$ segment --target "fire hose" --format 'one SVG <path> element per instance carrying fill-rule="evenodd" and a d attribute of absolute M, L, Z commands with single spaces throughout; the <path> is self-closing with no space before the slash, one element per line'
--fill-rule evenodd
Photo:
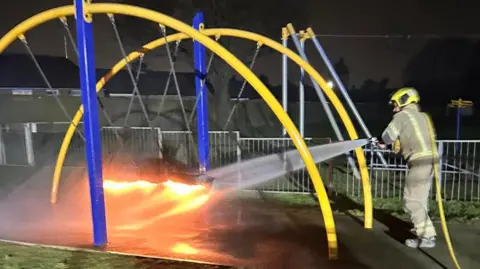
<path fill-rule="evenodd" d="M 443 233 L 448 247 L 451 258 L 457 269 L 461 269 L 454 250 L 450 237 L 446 221 L 441 193 L 441 188 L 439 175 L 438 164 L 436 161 L 439 158 L 435 141 L 435 135 L 433 127 L 432 122 L 428 114 L 424 113 L 426 117 L 428 123 L 430 139 L 432 144 L 433 160 L 433 164 L 434 176 L 436 188 L 436 192 L 438 196 L 438 205 L 439 213 L 441 221 Z"/>
<path fill-rule="evenodd" d="M 439 158 L 435 141 L 435 134 L 432 122 L 428 114 L 424 113 L 427 120 L 433 156 L 433 163 L 434 177 L 436 189 L 436 193 L 438 196 L 438 204 L 439 214 L 441 221 L 442 228 L 443 232 L 451 258 L 457 269 L 461 269 L 458 261 L 451 241 L 450 236 L 448 229 L 444 211 L 442 198 L 441 193 L 441 187 L 439 175 L 439 170 L 438 164 L 436 160 Z M 370 138 L 370 142 L 374 145 L 379 143 L 378 138 L 372 137 L 374 138 Z M 398 148 L 398 140 L 396 140 L 394 144 L 395 149 L 393 150 L 396 152 L 398 151 L 397 146 Z"/>

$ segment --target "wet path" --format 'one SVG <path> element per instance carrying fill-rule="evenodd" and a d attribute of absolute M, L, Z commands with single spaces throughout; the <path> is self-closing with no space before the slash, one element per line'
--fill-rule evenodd
<path fill-rule="evenodd" d="M 161 219 L 143 226 L 128 230 L 120 229 L 124 224 L 137 222 L 139 214 L 133 214 L 141 202 L 138 197 L 122 198 L 108 197 L 107 206 L 109 221 L 109 243 L 105 250 L 136 255 L 179 259 L 218 264 L 278 269 L 283 268 L 390 268 L 442 268 L 426 255 L 416 250 L 407 249 L 387 235 L 385 227 L 377 223 L 374 230 L 368 231 L 349 217 L 341 215 L 335 215 L 338 235 L 340 259 L 333 262 L 328 260 L 325 233 L 319 209 L 293 209 L 260 200 L 225 200 L 213 201 L 200 209 L 183 214 Z M 91 225 L 88 200 L 85 182 L 79 181 L 80 173 L 74 173 L 71 180 L 66 182 L 59 204 L 53 207 L 48 203 L 49 179 L 46 175 L 51 172 L 47 170 L 39 174 L 37 178 L 28 180 L 3 197 L 0 203 L 0 238 L 46 244 L 89 248 L 91 244 Z M 437 257 L 451 269 L 445 247 L 441 246 L 430 254 Z M 466 251 L 472 249 L 461 245 L 458 249 L 466 253 L 463 258 L 471 267 L 464 268 L 480 268 Z M 141 215 L 145 218 L 157 214 L 158 208 Z"/>

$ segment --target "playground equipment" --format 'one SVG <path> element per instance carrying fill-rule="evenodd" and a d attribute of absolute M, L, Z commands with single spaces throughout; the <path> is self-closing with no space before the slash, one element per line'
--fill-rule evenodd
<path fill-rule="evenodd" d="M 461 118 L 465 108 L 469 108 L 473 107 L 473 102 L 465 100 L 463 100 L 460 98 L 456 100 L 451 100 L 449 104 L 448 103 L 448 108 L 456 108 L 457 111 L 456 116 L 456 140 L 460 140 L 460 126 Z"/>
<path fill-rule="evenodd" d="M 201 104 L 205 91 L 205 79 L 202 74 L 208 73 L 203 60 L 203 46 L 215 53 L 228 63 L 252 85 L 269 106 L 283 125 L 286 131 L 292 139 L 306 167 L 315 186 L 326 227 L 330 258 L 337 258 L 337 241 L 334 222 L 329 202 L 315 163 L 299 132 L 280 104 L 249 68 L 209 36 L 215 36 L 217 40 L 222 36 L 239 37 L 257 42 L 257 47 L 267 46 L 278 51 L 299 65 L 313 80 L 318 93 L 326 95 L 339 114 L 347 130 L 351 140 L 356 140 L 358 136 L 350 118 L 338 98 L 323 78 L 307 63 L 305 53 L 300 49 L 301 57 L 275 41 L 254 33 L 231 29 L 202 29 L 201 16 L 196 19 L 195 26 L 197 30 L 177 20 L 157 12 L 134 6 L 115 4 L 93 4 L 82 1 L 76 1 L 74 6 L 66 6 L 52 9 L 38 14 L 22 22 L 0 39 L 0 54 L 17 38 L 21 40 L 36 63 L 35 58 L 28 45 L 25 35 L 29 30 L 45 22 L 56 19 L 65 22 L 65 17 L 76 15 L 78 45 L 83 104 L 72 119 L 59 153 L 52 192 L 52 198 L 56 198 L 62 165 L 72 136 L 84 113 L 85 137 L 92 207 L 94 240 L 94 245 L 104 245 L 107 240 L 102 178 L 102 167 L 96 92 L 100 90 L 107 81 L 126 65 L 133 82 L 135 81 L 129 63 L 138 58 L 142 59 L 145 53 L 154 48 L 169 43 L 191 38 L 197 42 L 196 49 L 197 56 L 196 66 L 200 71 L 197 87 L 198 101 L 197 108 L 202 106 L 203 112 L 197 112 L 197 120 L 206 110 L 206 104 Z M 93 79 L 95 78 L 92 29 L 92 14 L 108 14 L 110 19 L 114 24 L 114 14 L 134 16 L 159 23 L 164 37 L 147 44 L 140 50 L 127 55 L 121 45 L 124 58 L 112 68 L 111 72 L 99 81 L 94 89 Z M 364 188 L 365 210 L 365 228 L 372 228 L 372 215 L 370 185 L 365 163 L 365 157 L 361 148 L 356 148 L 356 155 Z M 170 27 L 182 33 L 166 36 L 165 27 Z M 204 159 L 200 161 L 200 170 L 208 170 L 208 161 Z M 292 37 L 295 31 L 292 25 L 288 25 L 287 29 Z M 138 89 L 134 82 L 134 92 L 139 95 Z M 203 146 L 208 145 L 208 141 L 203 137 Z M 204 124 L 201 132 L 209 127 Z M 172 72 L 174 83 L 176 83 L 174 72 Z M 173 70 L 172 58 L 169 59 Z M 201 156 L 206 157 L 204 152 Z M 44 79 L 48 82 L 43 73 Z"/>
<path fill-rule="evenodd" d="M 0 40 L 0 52 L 3 52 L 8 45 L 19 37 L 28 48 L 24 33 L 44 22 L 57 18 L 64 20 L 64 16 L 70 16 L 74 14 L 85 14 L 77 17 L 77 23 L 85 25 L 77 25 L 78 31 L 79 47 L 83 52 L 79 53 L 82 81 L 82 97 L 83 105 L 73 119 L 59 154 L 59 164 L 56 168 L 57 184 L 66 150 L 70 140 L 84 112 L 87 117 L 84 121 L 86 137 L 88 163 L 94 227 L 94 245 L 104 245 L 107 241 L 105 222 L 100 154 L 98 111 L 96 111 L 96 96 L 93 90 L 92 78 L 93 56 L 88 56 L 92 54 L 91 19 L 91 14 L 100 13 L 108 13 L 113 22 L 113 14 L 131 15 L 151 20 L 184 32 L 162 38 L 144 46 L 142 52 L 135 52 L 127 56 L 113 68 L 109 74 L 97 83 L 97 92 L 106 83 L 109 78 L 125 66 L 131 71 L 128 63 L 138 57 L 143 57 L 144 52 L 169 42 L 177 41 L 188 38 L 194 39 L 219 55 L 240 73 L 256 89 L 278 117 L 293 140 L 299 153 L 306 165 L 316 189 L 324 218 L 331 258 L 335 258 L 337 254 L 337 249 L 335 228 L 330 206 L 326 197 L 326 193 L 314 161 L 299 133 L 281 106 L 262 83 L 243 63 L 208 36 L 234 36 L 252 40 L 272 48 L 286 55 L 305 70 L 323 90 L 339 113 L 349 133 L 351 139 L 357 139 L 356 132 L 348 115 L 336 96 L 319 74 L 306 62 L 299 56 L 277 43 L 267 38 L 248 32 L 229 29 L 210 29 L 199 32 L 180 22 L 159 13 L 137 7 L 113 4 L 86 4 L 77 1 L 75 8 L 71 6 L 62 7 L 43 12 L 25 21 L 13 29 Z M 364 156 L 362 150 L 357 148 L 357 156 L 364 185 L 366 213 L 365 218 L 366 226 L 371 225 L 371 204 L 370 191 Z M 205 83 L 200 81 L 200 86 L 204 89 Z M 208 169 L 208 164 L 204 163 L 203 169 Z M 369 202 L 370 208 L 366 208 Z"/>
<path fill-rule="evenodd" d="M 330 60 L 316 35 L 311 27 L 300 31 L 297 33 L 290 23 L 287 27 L 282 29 L 282 41 L 284 46 L 288 48 L 288 39 L 290 36 L 300 54 L 303 59 L 308 63 L 308 58 L 304 50 L 305 48 L 305 41 L 312 40 L 313 44 L 320 55 L 330 74 L 334 81 L 326 84 L 331 88 L 336 85 L 347 103 L 348 106 L 354 115 L 355 119 L 360 125 L 366 137 L 373 137 L 350 97 L 347 90 L 333 66 Z M 344 140 L 343 136 L 334 118 L 330 108 L 324 95 L 318 84 L 312 80 L 313 85 L 321 102 L 326 114 L 338 140 L 340 141 Z M 305 115 L 304 108 L 304 69 L 300 68 L 301 75 L 299 83 L 299 114 L 300 116 L 299 123 L 300 132 L 303 137 L 304 131 L 304 119 Z M 288 85 L 288 62 L 285 55 L 283 55 L 282 66 L 282 98 L 285 111 L 287 111 Z M 359 178 L 358 171 L 354 164 L 353 160 L 351 156 L 347 156 L 350 165 L 356 177 Z M 383 156 L 380 152 L 376 152 L 382 164 L 386 167 L 387 164 Z"/>
<path fill-rule="evenodd" d="M 83 13 L 83 16 L 76 16 L 79 59 L 81 71 L 82 87 L 82 106 L 73 118 L 59 153 L 59 161 L 55 172 L 57 184 L 60 175 L 61 167 L 70 139 L 85 112 L 85 139 L 86 143 L 94 230 L 94 245 L 104 245 L 107 241 L 105 222 L 102 180 L 102 165 L 100 155 L 98 112 L 96 107 L 97 101 L 93 85 L 94 73 L 93 41 L 91 25 L 93 14 L 107 13 L 112 21 L 114 14 L 129 15 L 149 20 L 170 28 L 181 32 L 161 39 L 145 45 L 142 52 L 134 52 L 128 56 L 124 53 L 125 59 L 116 64 L 111 72 L 97 83 L 96 91 L 100 90 L 110 77 L 124 66 L 131 72 L 129 62 L 137 57 L 143 56 L 144 52 L 166 43 L 191 38 L 217 54 L 230 65 L 252 85 L 269 106 L 282 123 L 295 145 L 305 163 L 316 190 L 326 226 L 330 257 L 334 259 L 337 255 L 337 242 L 334 222 L 328 199 L 317 168 L 301 136 L 291 120 L 262 82 L 241 62 L 232 54 L 208 36 L 229 36 L 238 37 L 255 41 L 264 46 L 268 46 L 286 55 L 292 60 L 298 64 L 319 84 L 338 112 L 347 129 L 351 139 L 357 139 L 358 135 L 345 109 L 337 97 L 324 80 L 312 67 L 293 52 L 274 41 L 262 36 L 250 32 L 228 29 L 208 29 L 200 32 L 181 22 L 157 12 L 138 7 L 118 4 L 93 4 L 77 1 L 74 6 L 66 6 L 52 9 L 36 15 L 19 24 L 4 36 L 0 41 L 0 53 L 18 37 L 29 48 L 24 35 L 29 30 L 45 22 L 55 19 L 65 20 L 65 17 Z M 364 186 L 366 211 L 365 226 L 371 229 L 371 202 L 368 175 L 362 150 L 358 148 L 357 156 Z M 209 168 L 203 161 L 204 169 Z M 135 90 L 138 95 L 138 90 L 135 85 Z M 56 188 L 52 193 L 56 195 Z"/>

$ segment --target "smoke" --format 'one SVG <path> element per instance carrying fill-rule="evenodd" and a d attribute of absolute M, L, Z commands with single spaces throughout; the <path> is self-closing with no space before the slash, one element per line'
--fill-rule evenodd
<path fill-rule="evenodd" d="M 10 168 L 10 173 L 2 169 L 2 180 L 12 182 L 10 188 L 4 192 L 0 201 L 0 238 L 9 240 L 26 241 L 40 243 L 46 238 L 55 242 L 63 240 L 68 243 L 68 239 L 58 237 L 72 232 L 89 234 L 90 227 L 88 207 L 89 200 L 87 195 L 85 181 L 81 181 L 83 169 L 68 168 L 66 172 L 64 183 L 61 187 L 63 191 L 58 204 L 50 205 L 50 191 L 53 166 L 44 166 L 39 168 L 27 167 L 20 167 Z M 88 242 L 75 242 L 83 244 Z M 82 236 L 83 239 L 89 236 Z"/>

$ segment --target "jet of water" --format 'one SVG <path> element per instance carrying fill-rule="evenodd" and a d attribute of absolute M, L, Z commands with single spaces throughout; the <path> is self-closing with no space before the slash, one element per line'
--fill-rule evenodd
<path fill-rule="evenodd" d="M 236 163 L 216 169 L 208 171 L 204 176 L 214 178 L 212 190 L 230 191 L 247 188 L 263 183 L 267 181 L 301 169 L 305 167 L 303 160 L 297 150 L 291 150 L 286 152 L 264 156 Z M 359 139 L 315 146 L 309 148 L 313 159 L 316 164 L 330 159 L 363 146 L 370 142 L 368 139 Z"/>

